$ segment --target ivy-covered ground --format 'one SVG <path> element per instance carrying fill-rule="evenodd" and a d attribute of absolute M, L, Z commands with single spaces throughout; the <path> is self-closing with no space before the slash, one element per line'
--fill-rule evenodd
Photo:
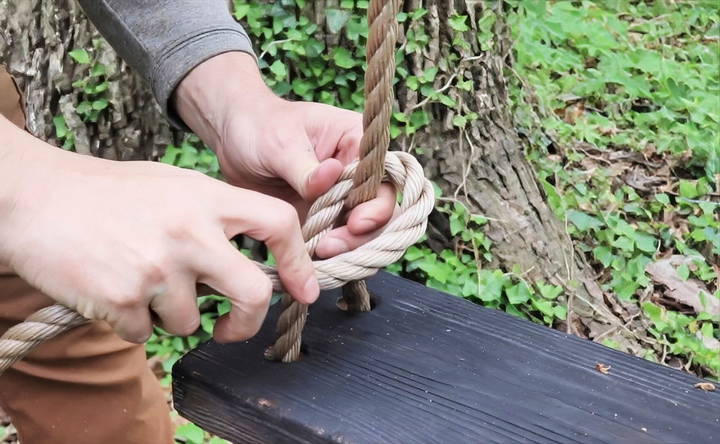
<path fill-rule="evenodd" d="M 715 1 L 565 1 L 505 0 L 513 11 L 508 17 L 514 40 L 513 65 L 506 70 L 516 126 L 527 142 L 527 153 L 551 206 L 594 270 L 611 304 L 631 315 L 625 327 L 643 340 L 645 358 L 716 380 L 720 377 L 720 317 L 710 312 L 720 304 L 720 13 Z M 295 13 L 295 6 L 306 7 L 306 0 L 285 0 L 269 4 L 234 0 L 234 14 L 252 33 L 266 79 L 276 92 L 298 99 L 319 101 L 357 110 L 362 109 L 362 85 L 367 0 L 341 0 L 337 9 L 327 10 L 327 27 L 341 38 L 342 46 L 328 47 L 316 37 L 319 27 Z M 459 296 L 555 327 L 563 323 L 568 309 L 558 300 L 564 289 L 540 282 L 526 282 L 517 270 L 495 270 L 477 266 L 493 257 L 493 244 L 483 235 L 484 216 L 471 214 L 457 202 L 441 201 L 439 207 L 449 218 L 456 245 L 438 254 L 423 244 L 413 247 L 393 270 Z M 147 345 L 149 360 L 167 387 L 170 367 L 182 354 L 210 336 L 215 318 L 230 308 L 220 297 L 201 297 L 202 331 L 189 338 L 170 337 L 158 329 Z M 404 70 L 403 60 L 430 41 L 423 28 L 415 26 L 399 51 L 398 81 L 428 99 L 453 108 L 453 100 L 433 87 L 437 69 L 414 77 Z M 76 109 L 83 119 L 96 119 L 109 105 L 104 99 L 102 68 L 92 60 L 92 48 L 79 48 L 73 57 L 88 69 L 76 87 L 87 89 L 88 103 Z M 217 159 L 191 136 L 181 146 L 170 146 L 161 161 L 218 175 Z M 393 135 L 411 134 L 428 123 L 429 115 L 418 109 L 394 114 Z M 225 442 L 178 418 L 177 441 L 185 443 Z M 71 149 L 73 138 L 59 117 L 55 122 L 59 138 Z M 468 29 L 468 16 L 447 17 L 450 26 L 459 33 Z M 496 17 L 487 14 L 478 18 L 480 30 L 489 30 Z M 400 16 L 402 21 L 417 20 L 428 12 L 420 9 Z M 473 115 L 459 116 L 456 125 L 472 125 Z M 622 348 L 622 344 L 605 341 L 606 346 Z M 489 40 L 484 31 L 476 38 Z"/>
<path fill-rule="evenodd" d="M 560 1 L 539 9 L 530 1 L 512 19 L 516 45 L 516 87 L 513 92 L 518 125 L 525 129 L 532 142 L 528 153 L 552 207 L 597 272 L 604 289 L 624 307 L 636 308 L 638 321 L 627 324 L 647 341 L 646 358 L 716 379 L 720 377 L 720 288 L 720 28 L 720 10 L 714 2 L 642 2 L 606 1 L 575 5 Z"/>

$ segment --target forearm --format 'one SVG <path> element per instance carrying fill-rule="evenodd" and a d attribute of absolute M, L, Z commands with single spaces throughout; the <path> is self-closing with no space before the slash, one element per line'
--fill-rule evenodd
<path fill-rule="evenodd" d="M 204 61 L 228 51 L 240 51 L 252 54 L 252 48 L 249 38 L 241 26 L 234 21 L 230 14 L 225 1 L 221 0 L 79 0 L 89 18 L 124 60 L 140 73 L 151 87 L 161 107 L 176 124 L 181 124 L 169 103 L 170 96 L 187 73 Z M 233 83 L 234 78 L 224 78 L 223 84 Z"/>

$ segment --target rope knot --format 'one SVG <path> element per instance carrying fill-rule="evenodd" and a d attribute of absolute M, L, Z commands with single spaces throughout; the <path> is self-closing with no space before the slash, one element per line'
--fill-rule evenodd
<path fill-rule="evenodd" d="M 392 184 L 403 195 L 399 211 L 385 227 L 379 236 L 355 249 L 329 259 L 313 261 L 321 290 L 339 288 L 349 282 L 362 280 L 400 259 L 407 248 L 416 243 L 425 232 L 428 217 L 434 206 L 434 191 L 431 183 L 424 175 L 422 167 L 412 155 L 402 152 L 388 152 L 385 158 L 385 171 L 384 180 Z M 345 204 L 345 200 L 353 188 L 353 178 L 359 162 L 347 166 L 336 185 L 314 202 L 310 209 L 303 227 L 307 250 L 312 257 L 320 239 L 333 228 Z M 307 315 L 307 306 L 294 301 L 287 294 L 283 299 L 284 310 L 278 320 L 279 336 L 275 344 L 266 351 L 266 358 L 286 362 L 296 361 L 300 353 L 301 334 Z M 275 291 L 284 291 L 276 268 L 255 262 L 271 278 Z"/>
<path fill-rule="evenodd" d="M 351 281 L 364 279 L 400 259 L 407 248 L 419 240 L 425 231 L 428 217 L 434 205 L 434 192 L 430 181 L 425 178 L 422 167 L 412 155 L 402 152 L 388 152 L 385 161 L 385 181 L 390 183 L 403 195 L 399 211 L 383 230 L 380 236 L 355 249 L 325 260 L 318 260 L 313 262 L 321 289 L 332 289 L 340 287 Z M 346 167 L 339 180 L 330 190 L 316 200 L 310 209 L 303 227 L 307 250 L 312 257 L 321 238 L 332 229 L 344 206 L 345 199 L 353 188 L 353 177 L 357 166 L 356 162 Z M 275 291 L 284 291 L 276 268 L 257 262 L 257 266 L 271 278 Z"/>

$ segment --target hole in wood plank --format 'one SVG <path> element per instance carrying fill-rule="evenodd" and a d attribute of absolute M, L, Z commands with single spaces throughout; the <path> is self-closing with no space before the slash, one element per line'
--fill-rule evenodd
<path fill-rule="evenodd" d="M 342 311 L 348 313 L 357 313 L 361 311 L 357 310 L 353 310 L 349 309 L 345 300 L 341 297 L 337 299 L 336 304 L 337 308 Z M 370 311 L 375 309 L 379 303 L 379 298 L 374 294 L 370 292 Z"/>
<path fill-rule="evenodd" d="M 269 346 L 265 348 L 264 355 L 264 359 L 277 362 L 282 362 L 273 356 L 272 347 L 273 346 Z M 305 357 L 310 355 L 309 348 L 306 343 L 301 343 L 300 349 L 300 353 L 298 359 L 299 362 Z"/>

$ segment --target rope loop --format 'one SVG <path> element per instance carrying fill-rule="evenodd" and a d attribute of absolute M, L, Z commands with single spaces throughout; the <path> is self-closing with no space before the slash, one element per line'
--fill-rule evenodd
<path fill-rule="evenodd" d="M 321 290 L 339 288 L 347 283 L 364 279 L 400 259 L 407 248 L 416 243 L 425 232 L 428 216 L 434 207 L 434 192 L 431 182 L 425 178 L 422 167 L 412 155 L 402 152 L 388 152 L 385 161 L 385 180 L 394 186 L 402 195 L 399 211 L 378 237 L 353 250 L 325 260 L 313 261 Z M 345 198 L 352 191 L 352 180 L 357 168 L 357 162 L 346 167 L 338 183 L 313 203 L 303 228 L 308 253 L 312 256 L 321 237 L 332 229 L 344 205 Z M 283 298 L 284 309 L 278 320 L 279 336 L 275 344 L 266 353 L 266 358 L 286 362 L 293 362 L 299 358 L 301 342 L 301 332 L 307 316 L 307 305 L 298 303 L 287 296 Z M 284 291 L 276 268 L 255 262 L 271 278 L 275 291 Z"/>
<path fill-rule="evenodd" d="M 389 152 L 385 161 L 385 179 L 402 194 L 402 201 L 395 217 L 386 226 L 380 236 L 355 249 L 325 260 L 317 260 L 313 262 L 321 289 L 332 289 L 340 287 L 349 281 L 358 280 L 371 276 L 381 269 L 399 260 L 406 249 L 415 243 L 425 232 L 428 216 L 434 205 L 434 192 L 430 181 L 425 178 L 422 167 L 412 155 L 402 152 Z M 344 206 L 344 201 L 352 187 L 352 179 L 357 167 L 357 162 L 346 167 L 337 184 L 315 202 L 310 209 L 303 228 L 308 253 L 312 256 L 320 239 L 331 230 Z M 275 291 L 284 291 L 276 268 L 255 261 L 257 266 L 271 278 Z"/>

